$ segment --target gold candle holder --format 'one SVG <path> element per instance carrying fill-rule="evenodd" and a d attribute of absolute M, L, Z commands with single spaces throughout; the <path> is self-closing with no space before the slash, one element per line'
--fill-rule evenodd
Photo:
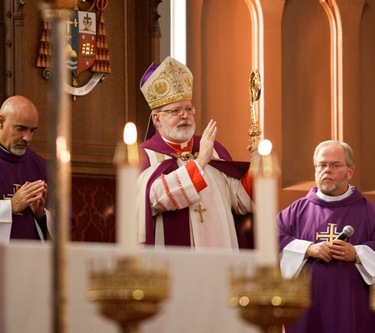
<path fill-rule="evenodd" d="M 99 304 L 100 311 L 103 316 L 118 323 L 123 333 L 134 333 L 138 332 L 139 324 L 143 321 L 153 316 L 159 312 L 161 307 L 161 303 L 165 301 L 169 298 L 169 273 L 167 265 L 163 268 L 145 268 L 136 257 L 127 257 L 118 259 L 116 267 L 110 268 L 92 268 L 90 274 L 87 295 L 88 299 Z"/>
<path fill-rule="evenodd" d="M 375 311 L 375 286 L 373 283 L 370 287 L 370 309 L 373 311 Z"/>
<path fill-rule="evenodd" d="M 235 273 L 233 267 L 230 272 L 230 289 L 229 302 L 230 306 L 237 308 L 242 318 L 249 323 L 259 326 L 262 332 L 267 333 L 278 333 L 282 332 L 282 326 L 292 323 L 301 313 L 305 309 L 310 305 L 310 280 L 308 275 L 304 274 L 297 278 L 293 279 L 283 279 L 278 268 L 269 266 L 259 266 L 253 276 L 249 276 L 243 271 Z"/>

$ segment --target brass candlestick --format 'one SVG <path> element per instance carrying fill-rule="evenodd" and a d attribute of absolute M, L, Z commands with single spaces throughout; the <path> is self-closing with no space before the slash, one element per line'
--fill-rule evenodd
<path fill-rule="evenodd" d="M 229 305 L 238 309 L 241 317 L 248 322 L 259 326 L 264 333 L 281 333 L 283 325 L 291 324 L 300 314 L 305 309 L 310 305 L 310 280 L 307 274 L 294 279 L 283 279 L 279 269 L 275 267 L 263 266 L 259 266 L 253 276 L 249 276 L 242 271 L 236 274 L 232 268 L 230 275 L 230 286 Z"/>
<path fill-rule="evenodd" d="M 261 93 L 261 79 L 260 74 L 258 70 L 253 70 L 250 75 L 249 82 L 249 99 L 251 118 L 251 127 L 248 131 L 248 135 L 249 135 L 252 147 L 257 148 L 262 132 L 259 126 L 258 118 L 255 107 L 255 102 L 259 100 Z"/>
<path fill-rule="evenodd" d="M 67 69 L 65 65 L 66 56 L 65 52 L 66 42 L 65 38 L 66 22 L 70 15 L 69 11 L 77 0 L 33 0 L 35 6 L 39 9 L 44 20 L 50 22 L 52 26 L 51 44 L 53 50 L 52 55 L 53 83 L 50 89 L 49 121 L 50 125 L 50 141 L 49 198 L 49 208 L 54 220 L 52 293 L 53 297 L 53 333 L 64 333 L 68 331 L 68 303 L 67 280 L 67 264 L 68 260 L 67 245 L 69 234 L 71 215 L 71 165 L 70 161 L 71 155 L 71 107 L 69 99 L 64 90 L 64 83 L 67 79 Z"/>
<path fill-rule="evenodd" d="M 375 311 L 375 286 L 373 283 L 370 287 L 370 309 L 373 311 Z"/>
<path fill-rule="evenodd" d="M 146 269 L 136 257 L 126 257 L 118 260 L 115 268 L 100 268 L 92 269 L 89 279 L 89 284 L 87 296 L 91 301 L 98 302 L 101 314 L 107 318 L 116 321 L 120 327 L 123 333 L 134 333 L 138 332 L 139 324 L 143 321 L 153 316 L 159 312 L 161 307 L 161 303 L 169 298 L 169 273 L 167 267 L 163 268 L 152 268 Z"/>

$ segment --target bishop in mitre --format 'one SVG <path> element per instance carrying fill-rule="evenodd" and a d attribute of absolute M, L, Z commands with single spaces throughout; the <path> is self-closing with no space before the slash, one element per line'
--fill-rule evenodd
<path fill-rule="evenodd" d="M 193 76 L 189 68 L 175 59 L 168 57 L 159 65 L 154 63 L 147 70 L 141 80 L 141 90 L 151 109 L 150 120 L 145 142 L 141 145 L 142 165 L 142 172 L 139 178 L 139 205 L 138 209 L 139 235 L 139 243 L 153 245 L 185 246 L 196 248 L 219 248 L 238 249 L 239 245 L 234 216 L 250 214 L 253 207 L 251 196 L 252 188 L 249 162 L 234 162 L 226 149 L 215 139 L 218 129 L 215 121 L 211 119 L 201 136 L 195 135 L 196 124 L 195 119 L 196 112 L 203 112 L 195 107 L 192 100 L 193 88 Z M 243 147 L 249 151 L 251 147 Z"/>

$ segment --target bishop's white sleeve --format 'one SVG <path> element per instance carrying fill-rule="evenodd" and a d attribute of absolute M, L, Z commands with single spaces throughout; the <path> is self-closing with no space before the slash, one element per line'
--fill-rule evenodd
<path fill-rule="evenodd" d="M 369 285 L 375 283 L 375 251 L 372 250 L 369 246 L 365 245 L 357 245 L 355 246 L 356 252 L 357 254 L 361 262 L 362 263 L 356 263 L 356 266 L 361 275 L 365 282 Z"/>
<path fill-rule="evenodd" d="M 287 279 L 298 276 L 303 267 L 307 261 L 305 258 L 306 249 L 313 243 L 309 241 L 295 239 L 286 246 L 285 246 L 280 255 L 280 265 L 282 276 Z"/>
<path fill-rule="evenodd" d="M 0 200 L 0 242 L 4 242 L 9 243 L 10 236 L 12 223 L 12 212 L 11 201 L 9 200 Z"/>
<path fill-rule="evenodd" d="M 155 180 L 151 187 L 150 194 L 150 201 L 152 206 L 153 216 L 162 211 L 170 211 L 185 208 L 200 200 L 199 193 L 190 177 L 186 167 L 181 167 L 176 170 L 166 175 L 162 174 L 159 178 Z"/>

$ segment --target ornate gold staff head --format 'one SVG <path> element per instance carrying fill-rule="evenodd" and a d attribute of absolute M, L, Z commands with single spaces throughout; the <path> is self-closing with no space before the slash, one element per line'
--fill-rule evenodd
<path fill-rule="evenodd" d="M 259 126 L 258 119 L 255 108 L 255 102 L 259 100 L 261 93 L 261 77 L 259 71 L 256 69 L 251 72 L 249 80 L 249 100 L 251 116 L 251 127 L 248 132 L 248 134 L 250 137 L 251 144 L 253 148 L 257 148 L 262 132 Z"/>

